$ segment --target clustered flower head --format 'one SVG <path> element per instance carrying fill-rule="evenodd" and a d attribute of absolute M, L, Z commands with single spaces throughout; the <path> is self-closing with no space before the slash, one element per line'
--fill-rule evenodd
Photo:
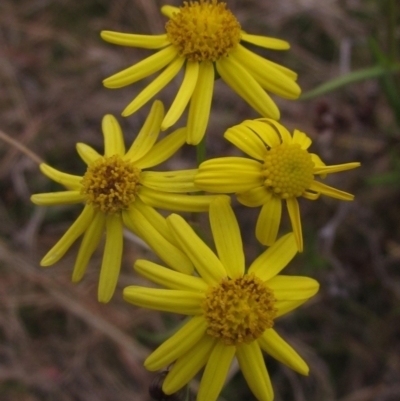
<path fill-rule="evenodd" d="M 105 303 L 110 301 L 117 287 L 123 252 L 123 230 L 129 230 L 147 243 L 162 262 L 136 260 L 135 271 L 162 288 L 129 286 L 122 291 L 125 301 L 140 307 L 181 314 L 188 317 L 180 329 L 157 348 L 143 363 L 150 372 L 165 369 L 159 390 L 164 398 L 180 391 L 204 368 L 197 396 L 197 401 L 216 401 L 225 382 L 230 365 L 236 359 L 253 394 L 259 401 L 273 401 L 273 389 L 263 355 L 263 351 L 300 374 L 307 375 L 309 370 L 305 361 L 278 333 L 275 326 L 280 317 L 294 310 L 316 294 L 320 285 L 312 278 L 279 274 L 304 246 L 298 198 L 317 200 L 321 194 L 348 202 L 354 196 L 322 182 L 329 174 L 346 171 L 359 166 L 356 162 L 326 166 L 317 154 L 309 152 L 312 140 L 297 128 L 292 133 L 279 122 L 280 112 L 268 93 L 295 100 L 300 94 L 296 73 L 247 49 L 246 44 L 277 50 L 288 50 L 289 44 L 283 40 L 246 33 L 225 3 L 217 0 L 184 1 L 181 7 L 165 5 L 160 11 L 168 18 L 163 35 L 147 35 L 101 31 L 101 37 L 112 44 L 158 50 L 155 54 L 104 80 L 104 85 L 111 89 L 129 85 L 159 72 L 122 112 L 123 117 L 131 115 L 156 95 L 183 69 L 183 81 L 166 114 L 161 101 L 155 99 L 144 125 L 127 151 L 122 131 L 115 117 L 107 115 L 103 117 L 104 155 L 84 143 L 77 143 L 78 154 L 86 165 L 84 175 L 71 175 L 42 163 L 39 168 L 48 178 L 65 187 L 63 191 L 32 195 L 32 201 L 39 206 L 83 204 L 83 210 L 73 224 L 42 259 L 41 266 L 49 266 L 59 261 L 78 238 L 82 237 L 72 274 L 72 282 L 81 281 L 93 254 L 106 234 L 98 288 L 98 301 Z M 203 161 L 197 168 L 175 171 L 156 171 L 152 169 L 173 156 L 185 143 L 197 145 L 205 135 L 211 110 L 214 82 L 219 76 L 262 117 L 255 120 L 246 120 L 226 130 L 224 137 L 247 157 L 222 157 Z M 239 220 L 235 215 L 228 194 L 234 194 L 241 205 L 261 208 L 254 230 L 255 236 L 264 249 L 250 265 L 246 265 Z M 215 252 L 202 240 L 182 215 L 173 214 L 165 218 L 157 209 L 183 213 L 207 212 L 209 217 Z M 282 203 L 286 204 L 292 231 L 280 236 Z M 173 126 L 188 107 L 187 123 L 159 139 L 160 132 Z"/>

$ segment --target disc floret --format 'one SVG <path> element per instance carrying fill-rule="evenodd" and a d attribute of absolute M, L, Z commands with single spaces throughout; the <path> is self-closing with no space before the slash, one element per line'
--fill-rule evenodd
<path fill-rule="evenodd" d="M 180 12 L 173 15 L 166 25 L 166 30 L 168 39 L 178 51 L 180 55 L 191 61 L 210 61 L 214 62 L 222 57 L 227 56 L 231 50 L 235 48 L 240 42 L 241 31 L 241 27 L 237 19 L 226 7 L 226 3 L 220 3 L 216 0 L 200 0 L 200 2 L 196 1 L 184 2 L 184 6 L 180 7 Z"/>
<path fill-rule="evenodd" d="M 217 338 L 227 345 L 238 345 L 242 343 L 251 343 L 262 335 L 265 331 L 273 326 L 275 317 L 277 312 L 275 305 L 276 300 L 273 292 L 263 281 L 254 275 L 250 274 L 236 279 L 224 279 L 219 285 L 211 287 L 208 291 L 203 306 L 204 314 L 208 324 L 207 334 Z"/>
<path fill-rule="evenodd" d="M 301 148 L 299 144 L 287 144 L 283 143 L 278 146 L 274 147 L 267 151 L 264 160 L 262 172 L 264 178 L 264 184 L 267 189 L 275 195 L 283 199 L 299 197 L 308 189 L 314 178 L 313 172 L 314 166 L 311 156 L 307 151 Z"/>
<path fill-rule="evenodd" d="M 103 212 L 108 214 L 112 214 L 128 208 L 131 203 L 135 200 L 137 192 L 140 186 L 140 176 L 141 170 L 135 167 L 132 163 L 125 161 L 118 155 L 108 157 L 101 157 L 89 166 L 81 182 L 82 186 L 81 193 L 86 195 L 86 203 Z"/>

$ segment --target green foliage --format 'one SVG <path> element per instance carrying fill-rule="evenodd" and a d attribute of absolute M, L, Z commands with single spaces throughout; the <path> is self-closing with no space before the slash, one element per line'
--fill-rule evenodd
<path fill-rule="evenodd" d="M 358 82 L 370 79 L 381 78 L 386 78 L 392 74 L 400 72 L 400 63 L 396 63 L 389 66 L 378 65 L 364 69 L 352 72 L 343 76 L 336 78 L 324 83 L 317 87 L 311 90 L 304 93 L 298 100 L 309 100 L 321 96 L 348 86 Z"/>

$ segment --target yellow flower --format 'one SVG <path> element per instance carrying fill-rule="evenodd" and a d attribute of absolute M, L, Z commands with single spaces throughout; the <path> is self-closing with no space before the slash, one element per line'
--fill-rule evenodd
<path fill-rule="evenodd" d="M 296 82 L 297 74 L 289 69 L 263 58 L 244 47 L 242 41 L 272 50 L 286 50 L 290 45 L 285 41 L 273 38 L 248 34 L 242 30 L 235 16 L 226 8 L 226 4 L 215 0 L 186 1 L 182 7 L 163 6 L 160 11 L 170 19 L 166 25 L 166 33 L 159 35 L 141 35 L 102 31 L 101 36 L 105 41 L 119 45 L 151 49 L 162 49 L 153 55 L 126 69 L 104 80 L 104 85 L 109 88 L 120 88 L 138 81 L 159 71 L 163 70 L 122 112 L 122 116 L 127 116 L 139 109 L 173 79 L 183 67 L 185 71 L 182 84 L 173 102 L 162 123 L 162 129 L 170 128 L 179 118 L 190 101 L 186 143 L 198 144 L 206 131 L 210 110 L 215 77 L 214 67 L 223 80 L 262 116 L 279 120 L 280 114 L 276 105 L 265 90 L 288 99 L 295 99 L 300 95 L 300 89 Z"/>
<path fill-rule="evenodd" d="M 103 156 L 86 144 L 77 143 L 77 151 L 88 167 L 84 176 L 71 175 L 57 170 L 46 164 L 40 166 L 41 171 L 52 180 L 67 187 L 67 191 L 32 195 L 31 201 L 38 205 L 55 205 L 85 203 L 83 211 L 74 223 L 41 261 L 41 266 L 49 266 L 57 262 L 82 234 L 83 237 L 74 268 L 72 279 L 75 283 L 82 278 L 91 256 L 99 244 L 104 230 L 106 234 L 105 246 L 99 281 L 98 298 L 100 302 L 108 302 L 113 295 L 118 279 L 121 262 L 123 243 L 123 226 L 127 227 L 150 245 L 161 244 L 158 248 L 160 257 L 167 258 L 169 267 L 189 274 L 193 271 L 188 259 L 174 244 L 165 220 L 153 207 L 170 210 L 196 212 L 207 211 L 212 197 L 206 196 L 191 196 L 184 193 L 196 190 L 190 180 L 196 170 L 188 170 L 173 172 L 155 172 L 142 170 L 158 165 L 168 159 L 185 141 L 186 134 L 185 129 L 179 129 L 156 143 L 164 113 L 162 102 L 156 100 L 144 125 L 130 148 L 126 152 L 121 129 L 116 119 L 108 114 L 103 119 L 102 126 L 105 143 L 105 152 Z"/>
<path fill-rule="evenodd" d="M 146 368 L 153 371 L 172 365 L 163 384 L 163 390 L 167 395 L 176 392 L 192 379 L 201 368 L 205 366 L 197 398 L 198 401 L 216 401 L 223 385 L 232 359 L 236 356 L 245 378 L 256 398 L 261 401 L 273 400 L 273 391 L 261 350 L 298 372 L 307 376 L 308 367 L 301 357 L 279 335 L 273 328 L 275 319 L 298 307 L 315 294 L 319 286 L 315 280 L 305 277 L 277 275 L 298 252 L 293 233 L 288 234 L 280 239 L 254 261 L 246 273 L 244 256 L 238 223 L 227 198 L 217 198 L 210 204 L 210 223 L 217 251 L 217 255 L 207 247 L 181 217 L 173 214 L 167 220 L 173 234 L 180 247 L 191 260 L 200 276 L 191 276 L 170 270 L 146 260 L 138 260 L 134 268 L 142 275 L 168 289 L 143 288 L 136 286 L 130 286 L 124 289 L 124 299 L 138 306 L 191 316 L 184 326 L 152 353 L 144 363 Z"/>
<path fill-rule="evenodd" d="M 286 204 L 299 251 L 303 251 L 303 241 L 299 206 L 297 198 L 302 197 L 312 200 L 317 199 L 321 194 L 346 201 L 353 200 L 354 196 L 348 193 L 341 191 L 315 180 L 313 176 L 318 175 L 324 178 L 328 174 L 348 170 L 358 167 L 361 163 L 356 162 L 330 166 L 326 166 L 317 155 L 307 151 L 312 141 L 306 134 L 298 130 L 294 130 L 293 135 L 282 125 L 271 119 L 260 119 L 256 120 L 248 120 L 227 130 L 224 137 L 252 158 L 227 157 L 208 160 L 201 164 L 195 179 L 195 185 L 200 189 L 216 193 L 236 193 L 238 201 L 246 206 L 253 207 L 262 206 L 256 225 L 256 237 L 263 245 L 272 245 L 276 240 L 281 218 L 282 201 L 286 201 Z"/>

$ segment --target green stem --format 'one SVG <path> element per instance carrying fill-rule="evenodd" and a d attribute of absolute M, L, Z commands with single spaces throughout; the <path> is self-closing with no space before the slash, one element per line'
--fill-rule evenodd
<path fill-rule="evenodd" d="M 397 13 L 397 9 L 396 4 L 397 0 L 388 0 L 388 5 L 387 9 L 388 13 L 387 15 L 388 19 L 388 30 L 387 34 L 388 46 L 388 54 L 389 60 L 393 63 L 397 61 L 397 54 L 398 50 L 397 47 L 398 45 L 396 39 L 396 31 Z"/>
<path fill-rule="evenodd" d="M 186 392 L 185 401 L 191 401 L 190 393 L 189 384 L 186 386 Z"/>
<path fill-rule="evenodd" d="M 400 71 L 400 63 L 389 65 L 391 66 L 382 65 L 378 65 L 349 73 L 343 76 L 338 77 L 326 82 L 315 88 L 307 92 L 300 96 L 299 100 L 308 100 L 320 96 L 347 86 L 354 83 L 369 79 L 373 79 L 396 73 Z"/>
<path fill-rule="evenodd" d="M 197 166 L 201 166 L 199 165 L 206 160 L 206 144 L 205 135 L 200 142 L 196 147 L 197 162 Z"/>

